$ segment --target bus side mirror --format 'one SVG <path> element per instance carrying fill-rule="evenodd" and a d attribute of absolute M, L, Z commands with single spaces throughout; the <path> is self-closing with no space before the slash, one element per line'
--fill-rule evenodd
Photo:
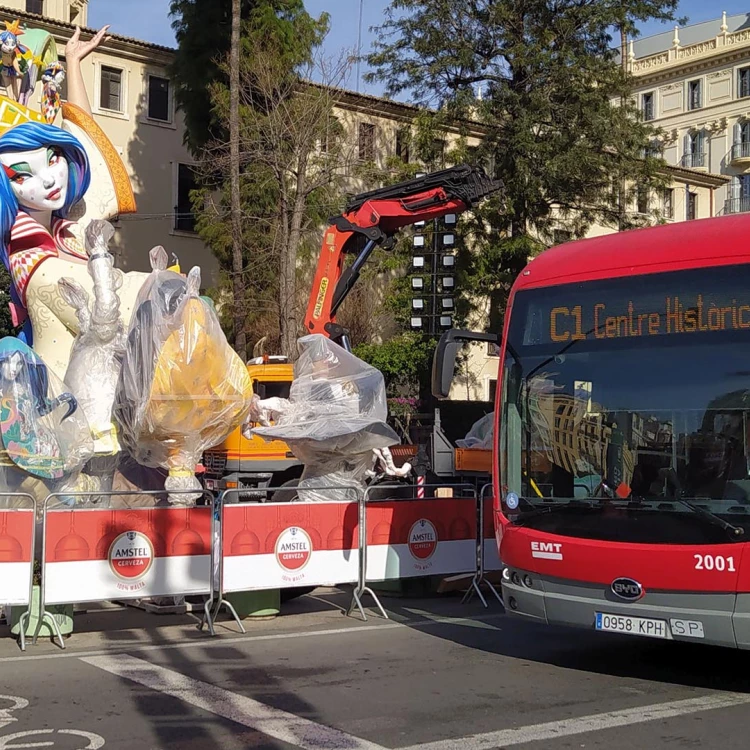
<path fill-rule="evenodd" d="M 497 334 L 455 329 L 451 329 L 442 334 L 437 346 L 433 357 L 432 380 L 431 389 L 434 396 L 439 399 L 444 399 L 448 397 L 451 388 L 457 355 L 462 346 L 468 342 L 488 342 L 497 344 L 501 343 Z"/>

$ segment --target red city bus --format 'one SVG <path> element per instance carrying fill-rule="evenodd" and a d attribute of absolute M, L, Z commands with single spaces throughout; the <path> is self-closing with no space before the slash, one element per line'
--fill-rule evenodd
<path fill-rule="evenodd" d="M 743 648 L 750 647 L 750 215 L 738 215 L 649 228 L 568 243 L 545 252 L 528 264 L 511 289 L 500 346 L 494 453 L 495 525 L 503 571 L 503 594 L 507 613 L 551 624 Z M 447 397 L 457 351 L 464 341 L 495 340 L 497 336 L 454 330 L 443 335 L 434 360 L 433 389 L 437 397 Z"/>

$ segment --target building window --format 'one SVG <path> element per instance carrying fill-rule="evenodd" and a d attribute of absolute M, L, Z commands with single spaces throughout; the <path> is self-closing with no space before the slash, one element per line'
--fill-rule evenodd
<path fill-rule="evenodd" d="M 148 80 L 148 105 L 147 110 L 149 119 L 156 120 L 163 122 L 171 122 L 170 91 L 170 81 L 165 78 L 153 75 L 149 75 Z"/>
<path fill-rule="evenodd" d="M 178 165 L 177 186 L 177 204 L 175 208 L 175 214 L 174 229 L 180 231 L 191 232 L 195 232 L 195 227 L 196 219 L 194 214 L 190 197 L 190 192 L 197 187 L 197 182 L 193 166 L 182 163 Z"/>
<path fill-rule="evenodd" d="M 688 82 L 688 106 L 689 110 L 694 110 L 702 108 L 702 91 L 701 80 L 697 80 Z"/>
<path fill-rule="evenodd" d="M 433 139 L 431 150 L 433 162 L 435 166 L 441 167 L 444 165 L 445 155 L 445 140 L 438 138 Z"/>
<path fill-rule="evenodd" d="M 657 140 L 654 140 L 645 147 L 643 152 L 644 158 L 655 158 L 653 159 L 662 158 L 663 155 L 661 143 Z"/>
<path fill-rule="evenodd" d="M 375 160 L 375 124 L 361 122 L 359 125 L 359 159 L 363 161 L 368 161 L 370 162 Z"/>
<path fill-rule="evenodd" d="M 410 133 L 408 128 L 400 128 L 396 134 L 396 146 L 395 144 L 396 156 L 403 162 L 408 164 L 410 155 L 409 151 Z"/>
<path fill-rule="evenodd" d="M 43 0 L 26 0 L 25 6 L 27 14 L 28 13 L 39 15 L 44 15 L 44 4 Z"/>
<path fill-rule="evenodd" d="M 553 241 L 554 245 L 558 245 L 566 243 L 572 240 L 573 236 L 571 231 L 562 229 L 553 229 Z"/>
<path fill-rule="evenodd" d="M 728 213 L 732 214 L 750 211 L 750 175 L 734 175 L 730 184 L 729 198 L 725 203 L 724 213 Z"/>
<path fill-rule="evenodd" d="M 63 80 L 59 88 L 59 93 L 62 101 L 68 101 L 67 80 L 67 75 L 63 77 Z M 67 70 L 66 60 L 63 55 L 59 55 L 58 58 L 60 63 L 62 63 L 63 67 Z"/>
<path fill-rule="evenodd" d="M 668 219 L 674 219 L 674 189 L 668 188 L 663 190 L 662 199 L 662 208 L 664 217 Z"/>
<path fill-rule="evenodd" d="M 684 153 L 681 166 L 689 168 L 698 168 L 706 166 L 705 132 L 701 130 L 687 133 L 684 138 Z"/>
<path fill-rule="evenodd" d="M 643 187 L 639 186 L 637 190 L 637 212 L 640 214 L 649 214 L 649 193 L 648 189 Z"/>
<path fill-rule="evenodd" d="M 331 115 L 326 119 L 325 131 L 318 140 L 319 150 L 321 154 L 326 154 L 333 150 L 336 144 L 336 138 L 340 128 L 338 118 L 332 115 Z"/>
<path fill-rule="evenodd" d="M 697 209 L 698 197 L 696 193 L 689 191 L 687 193 L 686 218 L 688 220 L 693 220 L 697 218 Z"/>
<path fill-rule="evenodd" d="M 488 401 L 495 403 L 497 387 L 497 379 L 490 379 L 488 383 Z"/>
<path fill-rule="evenodd" d="M 643 118 L 646 122 L 655 119 L 655 96 L 653 92 L 642 94 L 642 110 Z"/>
<path fill-rule="evenodd" d="M 745 98 L 750 97 L 750 67 L 746 67 L 738 70 L 738 98 Z"/>
<path fill-rule="evenodd" d="M 123 70 L 107 66 L 101 66 L 100 96 L 100 108 L 117 112 L 122 112 L 122 88 Z"/>

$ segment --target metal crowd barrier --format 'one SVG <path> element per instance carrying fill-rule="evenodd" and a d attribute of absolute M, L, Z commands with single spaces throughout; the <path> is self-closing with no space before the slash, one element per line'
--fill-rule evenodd
<path fill-rule="evenodd" d="M 34 577 L 33 573 L 35 554 L 37 503 L 34 497 L 27 493 L 11 492 L 9 493 L 0 493 L 0 504 L 7 500 L 14 501 L 20 501 L 29 507 L 21 508 L 0 508 L 0 541 L 5 541 L 8 549 L 0 550 L 0 567 L 5 563 L 14 563 L 27 564 L 27 560 L 3 560 L 1 555 L 4 551 L 9 559 L 13 554 L 18 555 L 17 549 L 22 552 L 21 541 L 8 531 L 8 517 L 4 514 L 9 514 L 18 511 L 31 515 L 29 534 L 28 577 L 27 602 L 18 601 L 17 597 L 12 597 L 14 601 L 5 601 L 1 598 L 2 603 L 14 606 L 26 606 L 26 610 L 22 613 L 19 619 L 19 641 L 21 650 L 26 651 L 26 624 L 30 616 L 33 600 Z M 11 599 L 6 592 L 4 596 Z M 3 580 L 11 580 L 8 576 Z"/>
<path fill-rule="evenodd" d="M 88 541 L 75 532 L 75 517 L 80 514 L 81 519 L 92 513 L 115 513 L 122 512 L 132 514 L 141 511 L 152 512 L 186 510 L 186 531 L 197 534 L 190 526 L 190 511 L 201 510 L 201 505 L 159 505 L 113 508 L 101 505 L 83 508 L 68 507 L 73 500 L 73 506 L 85 498 L 144 497 L 164 498 L 168 495 L 200 495 L 208 500 L 207 514 L 211 512 L 212 494 L 204 490 L 167 491 L 163 490 L 141 491 L 125 491 L 63 492 L 50 493 L 46 498 L 43 505 L 42 555 L 41 566 L 42 579 L 40 608 L 42 612 L 32 642 L 36 643 L 44 620 L 49 618 L 61 649 L 66 648 L 57 621 L 47 609 L 49 603 L 48 588 L 48 566 L 54 564 L 49 562 L 47 546 L 51 513 L 71 513 L 71 537 L 81 539 L 88 546 Z M 55 601 L 51 603 L 73 604 L 89 601 L 138 599 L 143 597 L 143 589 L 123 586 L 122 590 L 111 595 L 93 595 L 91 591 L 78 594 L 73 593 L 62 602 Z M 213 593 L 213 571 L 215 563 L 215 550 L 212 542 L 209 546 L 210 571 L 206 582 L 205 591 L 211 599 Z M 202 591 L 165 591 L 151 596 L 177 596 L 204 595 Z M 149 539 L 151 546 L 151 562 L 147 571 L 158 557 L 153 548 L 153 542 Z M 118 534 L 118 539 L 124 535 L 140 533 L 133 528 Z M 205 609 L 209 622 L 209 628 L 213 633 L 213 624 L 208 613 Z M 50 508 L 51 503 L 59 503 L 61 507 Z M 103 590 L 110 582 L 100 582 Z M 109 563 L 110 548 L 107 553 L 107 562 Z"/>
<path fill-rule="evenodd" d="M 257 500 L 246 502 L 227 502 L 234 497 L 238 498 L 245 493 L 245 489 L 227 489 L 216 500 L 214 519 L 219 537 L 220 550 L 217 580 L 211 599 L 206 603 L 206 610 L 213 609 L 213 619 L 217 617 L 222 606 L 229 611 L 237 622 L 241 633 L 245 630 L 231 602 L 226 599 L 226 562 L 229 556 L 225 549 L 226 511 L 243 508 L 245 514 L 255 509 L 256 513 L 268 514 L 273 509 L 288 510 L 294 507 L 293 515 L 304 508 L 311 509 L 332 506 L 351 505 L 361 509 L 363 495 L 362 488 L 354 484 L 344 485 L 313 487 L 310 491 L 323 493 L 344 490 L 353 495 L 354 499 L 350 501 L 308 502 L 294 501 L 277 503 Z M 303 576 L 295 580 L 287 581 L 270 581 L 260 585 L 248 581 L 248 589 L 236 589 L 237 591 L 282 588 L 294 588 L 300 586 L 346 583 L 346 580 L 305 581 Z M 275 488 L 253 489 L 257 495 L 267 497 L 281 490 L 284 494 L 297 492 L 297 488 Z M 361 537 L 357 543 L 356 552 L 361 559 Z M 249 533 L 253 533 L 251 528 L 245 528 Z M 302 529 L 308 535 L 311 530 Z M 316 553 L 311 549 L 310 556 Z"/>
<path fill-rule="evenodd" d="M 473 576 L 462 602 L 467 603 L 475 593 L 485 607 L 489 606 L 481 588 L 484 584 L 501 604 L 501 596 L 485 575 L 484 505 L 492 485 L 483 486 L 479 495 L 472 484 L 448 485 L 441 483 L 418 486 L 393 483 L 370 486 L 364 489 L 356 485 L 316 487 L 315 492 L 349 491 L 352 499 L 326 502 L 230 502 L 244 493 L 242 489 L 228 489 L 216 497 L 209 491 L 201 491 L 210 514 L 208 554 L 171 556 L 187 558 L 187 566 L 204 564 L 189 559 L 208 557 L 210 566 L 204 585 L 192 590 L 144 594 L 148 596 L 206 596 L 198 629 L 207 626 L 210 634 L 215 635 L 214 622 L 224 606 L 244 634 L 245 628 L 226 594 L 232 591 L 256 590 L 353 583 L 352 599 L 346 613 L 350 617 L 356 608 L 365 622 L 367 618 L 363 598 L 369 594 L 383 619 L 389 616 L 372 587 L 372 582 L 433 575 L 465 574 Z M 88 576 L 82 571 L 71 586 L 80 581 L 83 589 L 61 599 L 59 591 L 50 598 L 48 568 L 52 564 L 47 548 L 51 515 L 58 512 L 70 513 L 70 539 L 81 538 L 75 530 L 75 520 L 82 521 L 88 512 L 126 512 L 174 510 L 202 511 L 202 506 L 153 505 L 116 508 L 98 506 L 79 508 L 74 507 L 86 498 L 165 498 L 167 494 L 195 494 L 190 492 L 126 491 L 108 492 L 59 492 L 48 495 L 43 504 L 40 616 L 32 641 L 36 643 L 43 624 L 48 621 L 61 648 L 66 648 L 58 623 L 47 607 L 51 604 L 143 598 L 142 590 L 124 588 L 110 596 L 106 587 L 112 584 L 96 578 L 93 564 Z M 300 571 L 314 560 L 312 578 L 301 572 L 279 581 L 279 536 L 295 529 L 308 539 L 307 552 L 296 552 L 291 556 L 301 558 Z M 244 552 L 228 554 L 225 519 L 227 508 L 243 509 L 245 539 L 256 539 L 256 550 L 245 545 Z M 288 528 L 280 530 L 280 524 L 263 534 L 263 544 L 258 540 L 263 532 L 258 523 L 248 522 L 248 513 L 264 514 L 267 523 L 275 508 L 280 516 L 292 515 Z M 33 600 L 34 523 L 32 523 L 28 603 L 21 621 L 21 649 L 25 649 L 25 630 Z M 247 583 L 235 583 L 227 591 L 226 564 L 231 557 L 235 558 L 234 580 L 246 574 L 236 565 L 247 565 L 249 571 L 267 571 L 266 577 L 247 573 Z M 346 531 L 353 521 L 340 506 L 356 506 L 357 539 L 346 546 Z M 330 513 L 325 529 L 317 529 L 296 518 Z M 25 492 L 0 496 L 24 499 L 36 518 L 37 502 Z M 117 540 L 124 535 L 142 533 L 118 521 Z M 268 496 L 281 490 L 284 494 L 298 491 L 291 487 L 253 490 Z M 454 502 L 474 501 L 472 513 L 450 506 Z M 85 558 L 87 563 L 101 563 L 105 558 L 111 570 L 111 546 L 104 557 Z M 101 543 L 106 541 L 104 527 L 83 544 L 88 544 L 99 535 Z M 437 488 L 450 489 L 450 496 L 434 496 Z M 327 533 L 327 543 L 312 544 L 312 537 L 322 540 L 321 533 Z M 317 563 L 325 552 L 332 552 L 327 562 Z M 346 554 L 357 555 L 356 570 Z M 159 557 L 151 546 L 150 565 Z M 371 530 L 367 529 L 373 519 L 380 522 Z M 326 566 L 330 565 L 331 577 L 327 579 Z M 471 544 L 471 561 L 465 556 Z M 185 516 L 189 531 L 191 514 Z"/>
<path fill-rule="evenodd" d="M 468 604 L 475 592 L 486 609 L 488 604 L 481 590 L 482 584 L 486 585 L 501 605 L 503 604 L 502 598 L 493 584 L 485 578 L 485 561 L 484 548 L 485 544 L 484 533 L 484 511 L 485 499 L 488 495 L 487 490 L 492 491 L 493 485 L 489 483 L 483 486 L 479 494 L 477 505 L 477 536 L 476 571 L 470 585 L 461 602 Z"/>
<path fill-rule="evenodd" d="M 360 609 L 363 619 L 367 620 L 362 603 L 362 597 L 366 594 L 371 596 L 382 616 L 387 619 L 387 615 L 375 592 L 369 584 L 375 581 L 394 580 L 406 577 L 418 577 L 422 575 L 460 573 L 471 573 L 475 563 L 465 565 L 466 570 L 449 570 L 429 572 L 429 568 L 415 569 L 408 575 L 399 568 L 398 575 L 388 576 L 386 563 L 386 577 L 372 575 L 369 570 L 368 561 L 374 548 L 381 545 L 367 542 L 366 533 L 369 522 L 367 515 L 367 508 L 376 508 L 379 504 L 388 503 L 400 504 L 419 504 L 423 508 L 432 510 L 442 501 L 472 501 L 477 505 L 477 496 L 475 486 L 465 483 L 452 485 L 441 483 L 419 485 L 389 484 L 384 483 L 368 487 L 364 494 L 362 506 L 360 527 L 364 536 L 362 541 L 363 552 L 360 558 L 360 577 L 357 588 L 354 593 L 354 600 Z M 372 499 L 373 494 L 383 491 L 393 490 L 402 495 L 405 490 L 411 490 L 413 497 L 387 497 L 377 500 Z M 473 538 L 467 537 L 463 540 L 435 539 L 435 546 L 446 541 L 471 541 L 472 546 L 481 533 L 481 529 L 475 531 Z M 433 494 L 436 489 L 451 489 L 452 495 L 440 497 Z M 432 523 L 434 519 L 417 519 L 416 524 L 423 520 Z M 411 539 L 406 539 L 406 546 L 411 550 Z M 417 496 L 418 489 L 420 494 L 425 496 Z M 435 525 L 432 531 L 436 533 Z"/>

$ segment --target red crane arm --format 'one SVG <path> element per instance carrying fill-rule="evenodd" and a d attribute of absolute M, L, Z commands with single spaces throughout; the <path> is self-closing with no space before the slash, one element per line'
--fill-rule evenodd
<path fill-rule="evenodd" d="M 465 211 L 479 199 L 500 188 L 500 183 L 489 180 L 481 169 L 462 165 L 357 196 L 351 201 L 342 215 L 332 218 L 324 234 L 322 247 L 305 318 L 305 327 L 308 333 L 321 333 L 347 346 L 346 333 L 335 321 L 336 311 L 356 282 L 362 267 L 376 245 L 392 246 L 395 233 L 400 229 L 411 224 Z M 345 256 L 353 252 L 359 252 L 351 266 L 345 267 Z"/>

